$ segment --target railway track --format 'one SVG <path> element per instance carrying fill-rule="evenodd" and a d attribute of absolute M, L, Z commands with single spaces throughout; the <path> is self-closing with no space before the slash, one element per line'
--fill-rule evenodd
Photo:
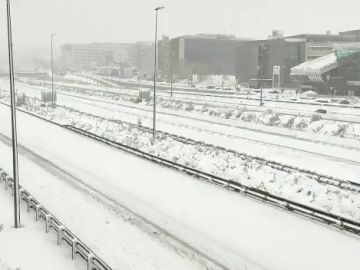
<path fill-rule="evenodd" d="M 240 139 L 253 142 L 264 145 L 269 146 L 274 146 L 290 150 L 301 152 L 326 158 L 332 160 L 339 161 L 350 164 L 356 165 L 360 165 L 360 162 L 356 161 L 320 153 L 293 147 L 277 143 L 264 141 L 238 135 L 232 135 L 224 133 L 206 129 L 191 126 L 183 124 L 175 124 L 172 122 L 166 121 L 162 121 L 171 125 L 175 125 L 186 128 L 195 130 L 208 132 L 222 136 L 234 139 Z M 322 144 L 323 145 L 334 146 L 348 150 L 354 150 L 359 152 L 360 150 L 359 148 L 350 146 L 345 146 L 341 144 L 332 143 L 324 141 L 318 140 L 313 140 L 305 138 L 293 137 L 289 135 L 275 132 L 264 131 L 251 128 L 234 125 L 208 120 L 172 113 L 158 112 L 158 114 L 169 116 L 180 117 L 180 118 L 198 121 L 210 124 L 214 124 L 232 128 L 235 127 L 239 129 L 261 133 L 269 135 L 273 135 L 281 137 L 288 139 L 290 138 L 296 140 L 312 143 Z M 135 106 L 122 104 L 106 101 L 101 101 L 83 97 L 79 97 L 75 95 L 63 94 L 63 95 L 80 99 L 81 100 L 86 100 L 94 102 L 115 105 L 120 107 L 132 109 L 148 113 L 153 111 L 150 109 L 139 108 Z M 99 105 L 91 103 L 84 101 L 80 101 L 83 103 L 95 107 L 103 109 L 110 110 L 109 108 Z M 123 113 L 135 116 L 141 116 L 145 118 L 151 118 L 127 111 Z"/>
<path fill-rule="evenodd" d="M 286 164 L 283 164 L 278 162 L 265 159 L 260 157 L 238 152 L 234 150 L 223 147 L 220 147 L 213 144 L 209 144 L 202 141 L 198 141 L 193 139 L 162 131 L 157 131 L 157 133 L 171 138 L 182 143 L 219 149 L 219 150 L 230 153 L 244 160 L 251 161 L 256 161 L 261 164 L 268 166 L 274 169 L 289 173 L 298 172 L 305 174 L 306 176 L 319 182 L 320 183 L 332 185 L 338 187 L 342 189 L 360 193 L 360 184 L 352 181 L 339 179 L 328 175 L 320 174 L 310 170 L 307 170 Z M 127 124 L 133 128 L 139 128 L 138 125 L 128 122 L 121 120 L 117 120 L 109 119 L 92 114 L 71 109 L 72 110 L 77 112 L 91 117 L 116 123 L 118 124 L 121 123 Z M 148 127 L 142 126 L 140 128 L 151 135 L 152 129 Z M 71 126 L 67 126 L 68 128 Z"/>
<path fill-rule="evenodd" d="M 251 111 L 258 112 L 263 112 L 267 109 L 285 110 L 290 112 L 285 112 L 280 114 L 283 114 L 295 116 L 299 116 L 310 117 L 309 115 L 302 114 L 300 113 L 313 114 L 315 113 L 315 111 L 306 109 L 301 109 L 301 112 L 297 109 L 292 108 L 280 107 L 270 105 L 266 105 L 265 110 L 261 110 L 261 108 L 257 105 L 252 104 L 240 103 L 221 101 L 201 99 L 201 100 L 193 98 L 185 97 L 175 97 L 175 100 L 182 102 L 190 102 L 196 105 L 210 105 L 217 108 L 229 108 L 236 109 L 240 107 L 252 107 Z M 337 119 L 329 117 L 325 115 L 322 115 L 322 119 L 332 121 L 336 121 L 352 123 L 360 123 L 360 121 L 353 121 L 342 119 Z M 347 113 L 330 112 L 328 113 L 341 116 L 345 116 L 360 117 L 360 110 L 359 114 Z M 160 96 L 165 97 L 168 101 L 172 101 L 168 95 L 162 95 Z M 320 108 L 323 105 L 319 104 Z M 216 104 L 222 104 L 220 105 L 214 105 Z M 187 93 L 183 95 L 188 95 Z"/>
<path fill-rule="evenodd" d="M 97 141 L 108 145 L 156 163 L 179 171 L 200 179 L 252 198 L 266 203 L 273 206 L 290 211 L 317 221 L 360 236 L 360 223 L 349 219 L 301 204 L 269 193 L 255 188 L 244 185 L 235 181 L 229 180 L 179 164 L 175 162 L 161 158 L 132 147 L 104 138 L 90 132 L 71 126 L 63 126 L 66 128 L 76 133 Z"/>
<path fill-rule="evenodd" d="M 344 217 L 324 211 L 299 203 L 274 195 L 256 188 L 250 187 L 235 181 L 216 176 L 163 158 L 147 153 L 133 147 L 107 139 L 90 132 L 68 125 L 62 125 L 26 111 L 20 110 L 26 113 L 60 127 L 65 128 L 72 132 L 108 145 L 158 164 L 164 166 L 171 168 L 208 182 L 257 200 L 284 210 L 286 210 L 322 223 L 356 235 L 360 237 L 360 223 Z M 327 176 L 319 175 L 311 171 L 301 170 L 305 173 L 308 173 L 310 177 L 315 177 L 320 182 L 338 186 L 338 187 L 359 192 L 359 185 L 352 186 L 354 183 L 337 179 Z M 259 157 L 243 155 L 245 159 L 249 158 L 256 159 L 260 162 L 263 162 L 269 166 L 280 169 L 292 171 L 295 170 L 299 171 L 300 169 L 275 162 L 268 161 Z M 194 141 L 184 137 L 173 135 L 176 139 L 203 144 L 200 142 Z"/>
<path fill-rule="evenodd" d="M 222 97 L 232 99 L 251 100 L 260 101 L 260 98 L 249 97 L 241 97 L 238 93 L 233 91 L 223 94 L 224 91 L 217 91 L 217 94 L 212 94 L 213 91 L 209 91 L 197 89 L 184 89 L 173 87 L 173 93 L 179 92 L 177 93 L 190 94 L 199 96 Z M 319 103 L 312 103 L 299 101 L 283 100 L 277 100 L 268 98 L 264 98 L 261 100 L 265 101 L 276 102 L 281 103 L 296 104 L 316 106 L 334 107 L 341 108 L 355 108 L 360 109 L 360 105 L 347 105 L 343 104 Z M 126 83 L 127 82 L 112 81 L 121 86 L 129 86 L 133 85 L 139 87 L 150 88 L 152 85 L 146 85 Z M 158 86 L 159 89 L 164 90 L 170 93 L 170 87 L 164 86 Z M 79 74 L 82 76 L 84 74 Z"/>
<path fill-rule="evenodd" d="M 247 107 L 251 107 L 256 108 L 250 111 L 258 112 L 262 112 L 265 110 L 257 109 L 258 105 L 232 102 L 211 100 L 205 99 L 201 100 L 193 98 L 187 97 L 179 97 L 175 100 L 182 102 L 191 102 L 192 104 L 199 105 L 211 104 L 212 107 L 221 108 L 225 108 L 229 106 L 233 107 L 235 109 L 241 106 Z M 104 90 L 88 89 L 80 88 L 75 86 L 71 87 L 62 86 L 58 86 L 58 87 L 72 91 L 69 89 L 75 89 L 79 92 L 98 92 L 104 94 L 108 94 L 119 95 L 130 97 L 136 97 L 138 91 L 134 89 L 134 90 L 127 89 L 119 92 Z M 208 94 L 190 93 L 179 91 L 172 92 L 177 95 L 215 97 L 229 98 L 243 100 L 249 100 L 246 98 L 237 97 L 233 96 L 215 95 Z M 299 116 L 299 111 L 298 109 L 291 108 L 287 108 L 267 105 L 267 108 L 272 109 L 285 110 L 290 111 L 282 114 L 285 114 L 295 116 Z M 360 120 L 356 121 L 352 120 L 341 119 L 337 119 L 323 115 L 321 119 L 332 121 L 339 121 L 349 123 L 360 123 Z M 330 112 L 331 114 L 356 117 L 360 117 L 360 114 L 346 113 Z M 169 94 L 164 94 L 163 92 L 159 92 L 158 95 L 170 101 Z M 317 104 L 315 103 L 311 104 L 305 103 L 296 103 L 303 105 L 312 105 L 321 107 L 326 105 L 321 103 Z M 312 110 L 301 110 L 308 114 L 311 113 L 311 114 L 316 113 Z M 344 108 L 360 108 L 355 106 L 351 107 L 344 106 Z M 301 115 L 300 116 L 311 117 L 308 115 Z M 273 100 L 269 100 L 267 101 L 276 102 Z M 222 104 L 220 105 L 214 105 L 216 104 Z"/>
<path fill-rule="evenodd" d="M 249 97 L 242 97 L 237 93 L 233 92 L 225 93 L 224 95 L 223 91 L 197 90 L 184 90 L 173 88 L 173 94 L 199 96 L 219 98 L 224 98 L 244 100 L 260 101 L 260 98 Z M 344 105 L 340 104 L 320 103 L 311 103 L 298 101 L 282 100 L 278 100 L 266 98 L 263 98 L 263 101 L 273 102 L 278 103 L 306 105 L 322 107 L 347 108 L 351 108 L 360 109 L 360 105 Z M 127 83 L 117 85 L 121 86 L 130 87 L 150 88 L 150 85 L 142 85 Z M 119 92 L 109 91 L 94 90 L 88 89 L 88 91 L 96 91 L 100 92 L 116 94 L 120 94 L 128 96 L 133 96 L 132 94 Z M 170 95 L 170 88 L 162 86 L 158 86 L 158 88 L 164 90 Z M 272 106 L 269 107 L 279 109 L 293 110 L 295 109 Z M 238 105 L 238 103 L 228 102 L 216 102 L 219 103 L 223 103 L 229 105 Z M 360 116 L 356 114 L 342 113 L 342 114 L 350 116 Z M 256 106 L 258 105 L 244 104 L 240 105 L 252 106 Z M 86 91 L 82 88 L 78 88 L 75 86 L 71 87 L 74 88 Z M 134 89 L 127 88 L 126 91 L 130 91 Z M 44 82 L 49 85 L 50 85 L 50 82 Z M 160 96 L 163 92 L 159 92 Z M 192 100 L 196 101 L 196 99 L 188 99 Z M 213 100 L 208 102 L 214 102 Z M 332 120 L 330 117 L 328 120 Z"/>
<path fill-rule="evenodd" d="M 238 152 L 234 150 L 199 141 L 167 132 L 161 131 L 157 131 L 158 134 L 164 135 L 170 137 L 175 140 L 183 143 L 201 146 L 216 148 L 222 151 L 230 153 L 244 160 L 251 161 L 253 160 L 259 163 L 270 167 L 274 169 L 282 171 L 288 173 L 299 172 L 316 181 L 320 183 L 332 185 L 342 189 L 360 193 L 360 184 L 352 181 L 337 178 L 327 175 L 317 173 L 314 171 L 308 170 L 274 161 L 265 159 L 257 156 L 251 155 L 244 153 Z M 138 128 L 139 126 L 130 122 L 119 120 L 108 119 L 97 115 L 85 112 L 80 111 L 64 106 L 58 106 L 66 109 L 70 109 L 80 114 L 86 115 L 91 117 L 116 123 L 124 123 L 132 127 Z M 60 126 L 62 125 L 22 109 L 18 109 L 25 113 L 29 114 L 38 118 Z M 152 129 L 148 127 L 142 126 L 141 127 L 145 132 L 152 133 Z M 8 104 L 1 102 L 0 103 L 9 106 Z"/>

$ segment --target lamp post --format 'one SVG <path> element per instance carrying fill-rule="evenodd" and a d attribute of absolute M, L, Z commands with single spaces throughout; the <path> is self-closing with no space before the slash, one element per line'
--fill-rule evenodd
<path fill-rule="evenodd" d="M 265 45 L 261 45 L 260 48 L 260 53 L 261 51 L 260 58 L 259 68 L 260 82 L 260 106 L 262 106 L 264 104 L 262 100 L 263 98 L 263 78 L 265 75 L 264 71 L 263 70 L 263 66 L 264 60 L 263 62 L 264 56 L 264 50 L 266 49 Z"/>
<path fill-rule="evenodd" d="M 55 101 L 54 84 L 54 74 L 53 57 L 53 36 L 55 36 L 55 34 L 53 33 L 50 34 L 51 38 L 51 75 L 52 81 L 51 85 L 52 89 L 52 107 L 55 108 Z"/>
<path fill-rule="evenodd" d="M 157 36 L 158 12 L 160 10 L 165 8 L 163 7 L 159 7 L 155 8 L 155 45 L 154 72 L 154 80 L 153 99 L 153 143 L 155 143 L 156 139 L 156 88 L 157 70 Z"/>
<path fill-rule="evenodd" d="M 10 78 L 10 87 L 11 109 L 12 133 L 12 139 L 13 161 L 13 180 L 14 182 L 13 186 L 14 202 L 14 228 L 21 228 L 20 217 L 20 205 L 19 182 L 18 159 L 17 131 L 16 116 L 15 86 L 14 74 L 13 55 L 12 30 L 11 23 L 11 19 L 10 0 L 7 0 L 7 21 L 8 43 L 9 70 Z"/>

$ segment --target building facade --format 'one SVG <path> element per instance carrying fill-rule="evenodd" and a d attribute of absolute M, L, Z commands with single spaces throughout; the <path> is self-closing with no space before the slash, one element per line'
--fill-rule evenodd
<path fill-rule="evenodd" d="M 154 49 L 154 43 L 152 42 L 137 42 L 130 47 L 128 52 L 129 54 L 129 65 L 137 69 L 138 77 L 143 79 L 147 79 L 152 77 L 153 76 L 154 66 L 154 60 L 155 54 Z"/>
<path fill-rule="evenodd" d="M 169 65 L 165 64 L 158 67 L 163 73 L 168 74 L 170 69 L 176 78 L 187 78 L 194 74 L 201 76 L 214 74 L 219 75 L 236 75 L 237 71 L 237 61 L 236 56 L 238 51 L 238 47 L 241 42 L 245 42 L 245 40 L 238 39 L 234 36 L 220 35 L 199 35 L 178 37 L 170 40 L 168 47 L 169 48 L 168 59 Z M 166 54 L 159 51 L 159 56 Z M 167 49 L 163 46 L 159 46 L 159 50 L 163 47 Z"/>
<path fill-rule="evenodd" d="M 89 43 L 87 44 L 63 44 L 61 47 L 61 57 L 62 63 L 65 69 L 72 69 L 76 70 L 87 69 L 93 69 L 100 66 L 106 66 L 114 63 L 119 64 L 129 62 L 128 51 L 132 44 L 124 43 Z"/>

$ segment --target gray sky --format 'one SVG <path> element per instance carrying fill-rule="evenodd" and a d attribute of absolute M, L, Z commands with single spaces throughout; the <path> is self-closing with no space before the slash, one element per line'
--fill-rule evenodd
<path fill-rule="evenodd" d="M 49 41 L 49 32 L 55 32 L 57 45 L 67 42 L 102 42 L 106 41 L 133 42 L 139 40 L 153 40 L 154 26 L 154 7 L 161 4 L 167 8 L 159 14 L 160 35 L 166 34 L 172 37 L 185 34 L 204 33 L 221 33 L 234 34 L 239 37 L 266 38 L 273 29 L 284 29 L 286 35 L 302 33 L 324 33 L 327 29 L 335 32 L 360 28 L 360 23 L 358 13 L 360 6 L 359 0 L 343 0 L 335 4 L 333 0 L 205 0 L 72 0 L 11 0 L 14 37 L 14 44 L 22 45 L 26 44 L 47 45 Z M 0 48 L 6 47 L 6 19 L 5 0 L 1 0 L 0 7 Z M 346 10 L 345 14 L 340 13 L 342 8 Z"/>

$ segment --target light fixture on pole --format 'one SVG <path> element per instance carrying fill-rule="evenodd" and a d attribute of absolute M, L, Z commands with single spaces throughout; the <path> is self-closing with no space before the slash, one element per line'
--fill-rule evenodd
<path fill-rule="evenodd" d="M 20 205 L 19 182 L 18 159 L 17 131 L 16 116 L 15 84 L 14 75 L 13 54 L 12 31 L 11 23 L 11 19 L 10 0 L 7 0 L 7 20 L 8 42 L 8 50 L 9 64 L 10 86 L 11 112 L 12 134 L 12 139 L 13 161 L 13 177 L 14 185 L 13 183 L 14 205 L 14 228 L 21 228 L 20 217 Z"/>
<path fill-rule="evenodd" d="M 54 109 L 55 105 L 55 100 L 54 83 L 54 73 L 53 56 L 53 36 L 55 36 L 55 34 L 53 33 L 50 34 L 51 38 L 51 74 L 52 84 L 51 82 L 52 90 L 52 106 Z"/>
<path fill-rule="evenodd" d="M 153 143 L 155 143 L 156 139 L 156 88 L 157 70 L 157 33 L 158 15 L 158 11 L 162 9 L 164 9 L 164 7 L 158 7 L 156 8 L 155 9 L 155 47 L 154 66 L 154 80 L 153 99 Z"/>

